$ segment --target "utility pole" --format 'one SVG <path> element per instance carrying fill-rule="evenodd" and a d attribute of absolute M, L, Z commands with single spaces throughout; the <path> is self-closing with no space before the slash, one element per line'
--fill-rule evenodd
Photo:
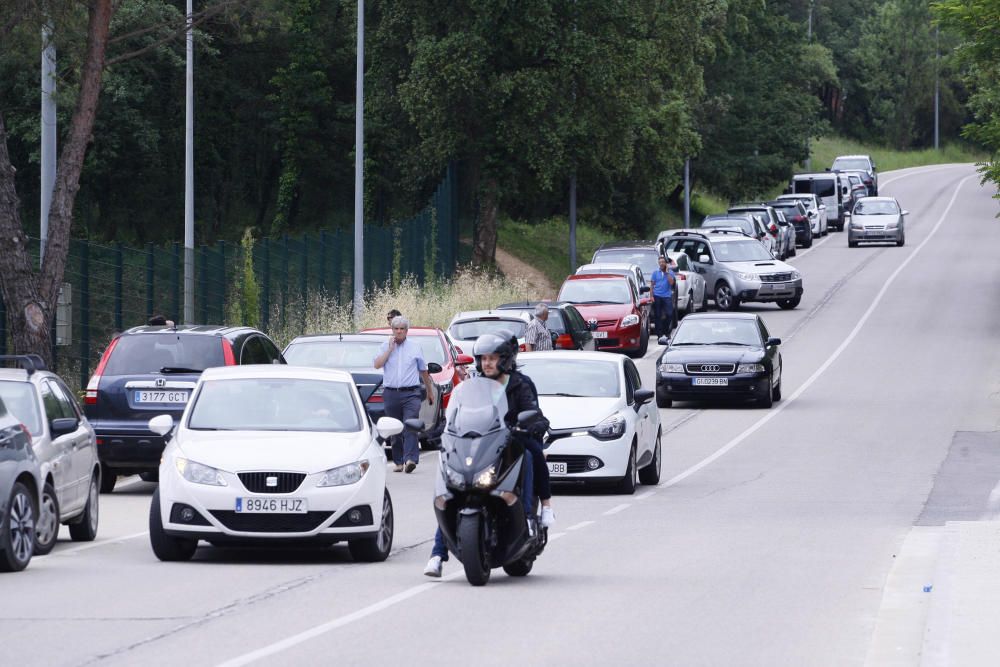
<path fill-rule="evenodd" d="M 684 229 L 690 228 L 690 203 L 691 199 L 690 194 L 690 158 L 686 158 L 684 165 Z"/>
<path fill-rule="evenodd" d="M 934 149 L 939 150 L 939 121 L 940 115 L 939 111 L 940 105 L 940 88 L 939 84 L 940 64 L 939 33 L 939 26 L 936 26 L 935 35 L 936 46 L 935 67 L 934 115 Z"/>
<path fill-rule="evenodd" d="M 41 85 L 41 139 L 40 162 L 41 169 L 40 178 L 41 187 L 40 200 L 40 242 L 39 267 L 43 263 L 48 234 L 48 224 L 55 179 L 57 155 L 57 121 L 55 96 L 56 78 L 56 50 L 52 40 L 53 26 L 47 19 L 42 28 Z"/>
<path fill-rule="evenodd" d="M 186 10 L 186 92 L 185 131 L 185 192 L 184 196 L 185 210 L 184 243 L 184 277 L 183 322 L 188 325 L 194 321 L 193 291 L 194 287 L 194 175 L 194 116 L 193 93 L 193 0 L 187 0 Z"/>
<path fill-rule="evenodd" d="M 575 273 L 577 266 L 576 231 L 577 222 L 576 191 L 576 174 L 575 172 L 570 176 L 569 197 L 569 265 L 570 274 Z"/>
<path fill-rule="evenodd" d="M 807 40 L 810 44 L 812 40 L 813 7 L 815 0 L 809 0 L 808 9 L 807 32 Z M 807 134 L 806 143 L 806 158 L 804 164 L 806 171 L 811 171 L 811 141 L 809 136 Z"/>
<path fill-rule="evenodd" d="M 358 0 L 357 7 L 358 16 L 357 21 L 356 96 L 356 123 L 355 140 L 356 144 L 354 210 L 354 274 L 353 311 L 355 323 L 359 327 L 364 308 L 364 273 L 363 232 L 363 197 L 364 193 L 363 182 L 364 140 L 363 124 L 364 94 L 363 90 L 364 68 L 364 0 Z"/>

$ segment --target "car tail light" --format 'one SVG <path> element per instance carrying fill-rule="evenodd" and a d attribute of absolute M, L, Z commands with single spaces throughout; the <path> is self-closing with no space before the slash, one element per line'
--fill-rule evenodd
<path fill-rule="evenodd" d="M 678 274 L 677 273 L 676 279 L 678 280 L 685 281 L 687 280 L 686 275 L 685 275 L 682 273 Z"/>
<path fill-rule="evenodd" d="M 805 216 L 799 215 L 798 215 L 793 218 L 794 223 L 795 222 L 805 222 L 806 220 Z"/>
<path fill-rule="evenodd" d="M 91 377 L 86 388 L 85 395 L 85 404 L 90 405 L 96 404 L 99 391 L 100 380 L 110 357 L 120 338 L 115 337 L 109 344 L 101 358 L 95 371 Z"/>
<path fill-rule="evenodd" d="M 224 365 L 229 366 L 236 365 L 236 362 L 233 349 L 231 344 L 226 338 L 221 339 L 224 357 Z"/>
<path fill-rule="evenodd" d="M 573 339 L 570 334 L 562 334 L 557 336 L 555 343 L 555 346 L 561 349 L 574 349 L 575 347 Z"/>
<path fill-rule="evenodd" d="M 522 352 L 526 351 L 526 344 L 522 343 L 523 344 L 520 344 L 518 349 Z"/>

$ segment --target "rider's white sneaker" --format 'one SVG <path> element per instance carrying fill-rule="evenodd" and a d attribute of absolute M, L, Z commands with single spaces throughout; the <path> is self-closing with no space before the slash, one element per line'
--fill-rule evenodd
<path fill-rule="evenodd" d="M 423 574 L 430 577 L 441 578 L 443 566 L 441 556 L 432 556 L 428 562 L 424 569 Z"/>
<path fill-rule="evenodd" d="M 540 520 L 541 524 L 547 528 L 550 528 L 554 526 L 556 522 L 553 510 L 549 507 L 542 507 Z"/>

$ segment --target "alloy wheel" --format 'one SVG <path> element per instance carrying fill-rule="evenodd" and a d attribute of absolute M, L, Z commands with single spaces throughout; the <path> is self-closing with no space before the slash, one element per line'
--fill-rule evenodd
<path fill-rule="evenodd" d="M 47 544 L 55 540 L 58 529 L 58 524 L 56 504 L 56 500 L 48 491 L 49 488 L 47 484 L 46 492 L 43 493 L 39 510 L 39 515 L 36 527 L 36 532 L 38 541 L 43 544 Z"/>
<path fill-rule="evenodd" d="M 383 508 L 380 527 L 377 536 L 377 547 L 380 552 L 385 552 L 391 547 L 393 534 L 393 514 L 392 503 L 387 493 L 383 504 Z"/>
<path fill-rule="evenodd" d="M 27 561 L 32 556 L 35 538 L 35 524 L 34 511 L 31 500 L 24 491 L 16 494 L 12 500 L 9 517 L 10 547 L 17 561 Z"/>

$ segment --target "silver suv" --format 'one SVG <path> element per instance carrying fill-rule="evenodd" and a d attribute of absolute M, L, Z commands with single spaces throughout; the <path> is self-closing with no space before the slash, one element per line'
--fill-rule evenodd
<path fill-rule="evenodd" d="M 793 309 L 800 303 L 803 287 L 800 273 L 791 266 L 772 257 L 762 244 L 736 231 L 716 230 L 707 234 L 690 231 L 676 232 L 666 240 L 665 250 L 685 252 L 691 260 L 693 270 L 705 277 L 706 290 L 721 311 L 734 311 L 744 302 L 775 302 L 783 309 Z"/>
<path fill-rule="evenodd" d="M 72 393 L 58 375 L 46 370 L 43 360 L 36 355 L 2 355 L 0 359 L 3 365 L 14 363 L 18 368 L 0 367 L 0 398 L 8 411 L 26 427 L 31 436 L 32 447 L 39 464 L 42 489 L 35 533 L 35 555 L 43 555 L 51 551 L 55 544 L 60 524 L 68 524 L 71 538 L 75 541 L 92 541 L 96 536 L 98 527 L 100 475 L 95 432 L 87 420 Z"/>

